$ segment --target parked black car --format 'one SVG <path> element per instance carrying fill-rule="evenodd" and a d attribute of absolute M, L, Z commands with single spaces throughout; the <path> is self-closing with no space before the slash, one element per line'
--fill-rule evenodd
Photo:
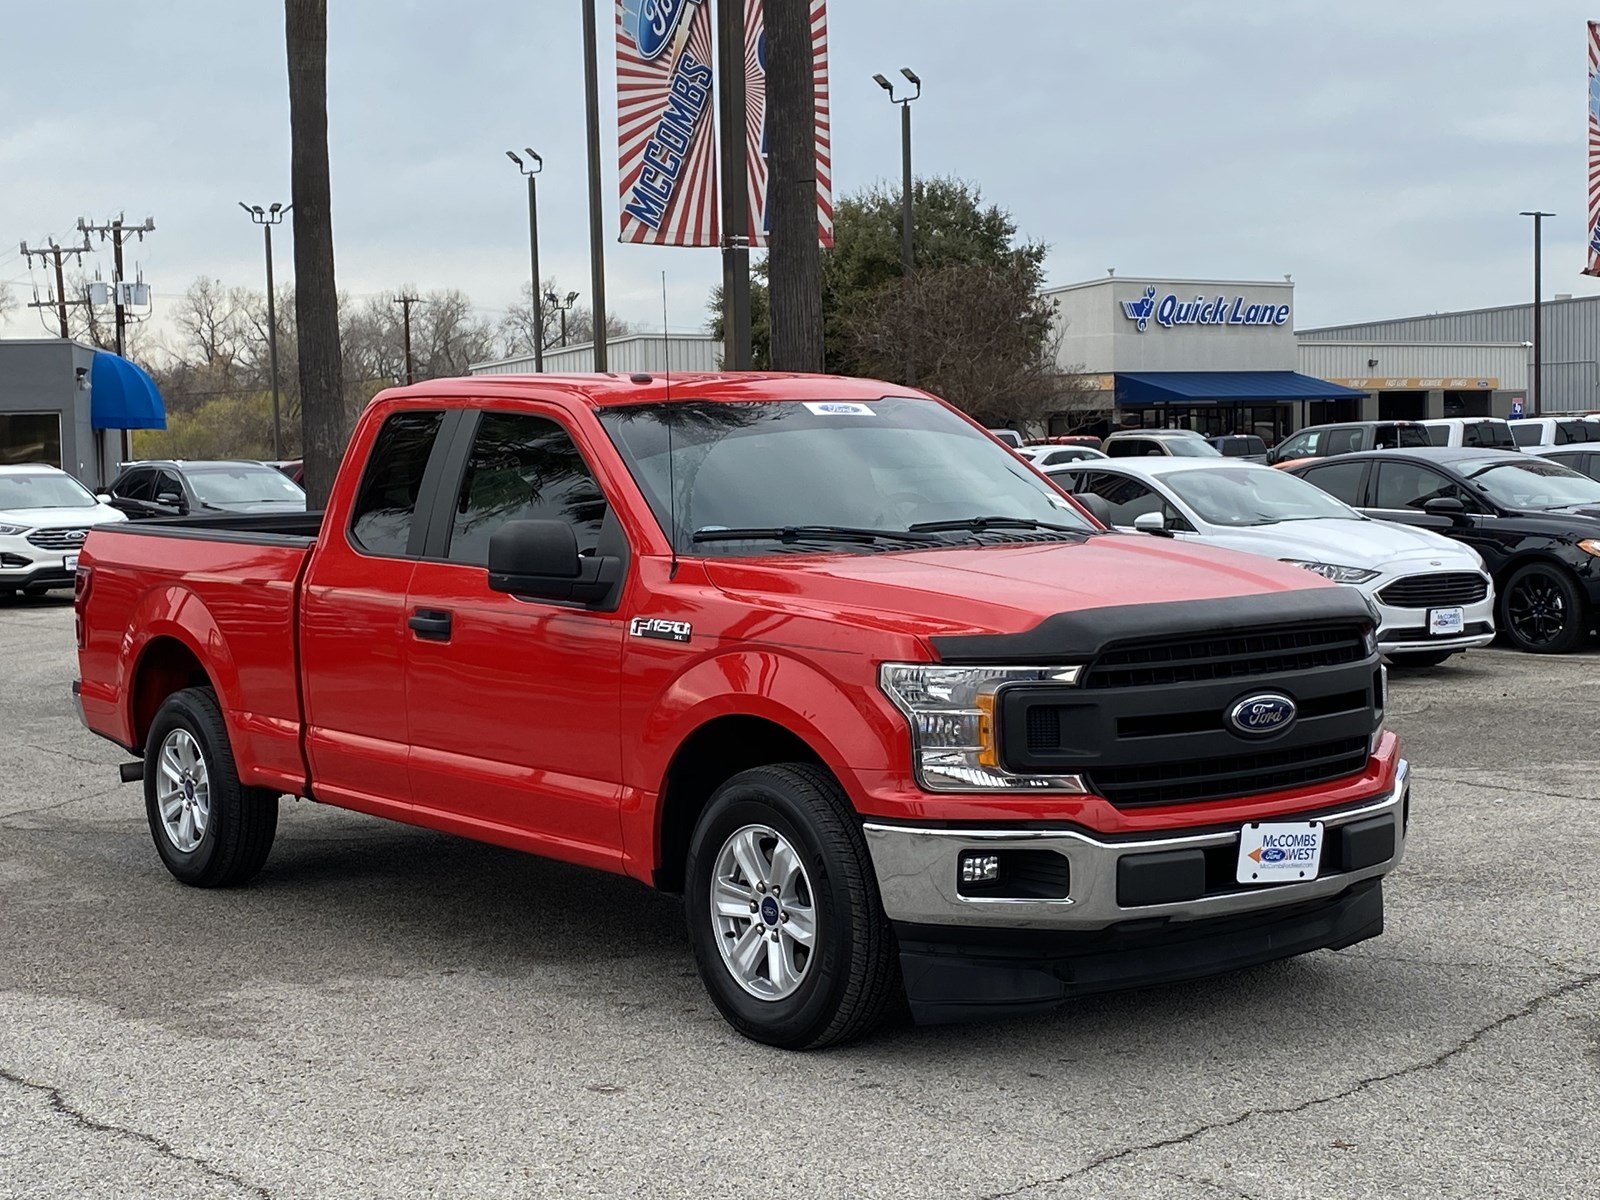
<path fill-rule="evenodd" d="M 1304 458 L 1336 456 L 1365 451 L 1393 448 L 1426 447 L 1431 444 L 1426 427 L 1415 421 L 1379 420 L 1307 426 L 1282 441 L 1268 453 L 1267 462 L 1276 464 Z"/>
<path fill-rule="evenodd" d="M 1290 470 L 1371 517 L 1427 528 L 1466 543 L 1478 551 L 1494 579 L 1498 595 L 1496 627 L 1511 644 L 1526 651 L 1561 653 L 1576 649 L 1593 627 L 1600 600 L 1600 483 L 1545 457 L 1510 451 L 1463 447 L 1392 450 L 1341 456 L 1335 461 L 1303 464 Z"/>
<path fill-rule="evenodd" d="M 208 512 L 255 513 L 279 513 L 305 511 L 305 494 L 301 487 L 272 466 L 255 461 L 194 461 L 168 460 L 127 464 L 108 489 L 112 504 L 134 519 Z"/>

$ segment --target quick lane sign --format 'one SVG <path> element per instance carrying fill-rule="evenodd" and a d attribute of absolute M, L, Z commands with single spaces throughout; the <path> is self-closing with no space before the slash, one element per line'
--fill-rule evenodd
<path fill-rule="evenodd" d="M 1291 308 L 1289 304 L 1251 302 L 1244 295 L 1207 297 L 1198 295 L 1191 299 L 1181 299 L 1175 292 L 1160 296 L 1156 287 L 1149 285 L 1139 299 L 1118 301 L 1127 320 L 1134 322 L 1139 332 L 1144 333 L 1151 322 L 1168 329 L 1186 326 L 1209 327 L 1281 327 L 1288 324 Z"/>

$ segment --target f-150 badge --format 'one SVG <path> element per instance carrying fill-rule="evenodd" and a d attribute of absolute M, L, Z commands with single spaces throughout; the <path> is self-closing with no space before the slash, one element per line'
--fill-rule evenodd
<path fill-rule="evenodd" d="M 692 635 L 692 624 L 688 622 L 676 621 L 659 618 L 634 617 L 630 623 L 630 636 L 687 643 Z"/>

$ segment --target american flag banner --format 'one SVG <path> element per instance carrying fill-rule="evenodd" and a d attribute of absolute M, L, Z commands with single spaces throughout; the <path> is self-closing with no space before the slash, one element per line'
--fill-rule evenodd
<path fill-rule="evenodd" d="M 770 227 L 767 206 L 766 59 L 763 0 L 745 0 L 746 142 L 747 179 L 751 245 L 766 246 Z M 813 57 L 818 225 L 819 243 L 826 248 L 834 245 L 831 181 L 831 144 L 826 7 L 825 0 L 811 0 L 810 21 Z"/>
<path fill-rule="evenodd" d="M 719 245 L 717 166 L 713 129 L 715 98 L 710 0 L 616 0 L 616 28 L 621 241 L 688 246 Z"/>
<path fill-rule="evenodd" d="M 1590 21 L 1588 25 L 1588 238 L 1587 262 L 1582 274 L 1593 276 L 1600 275 L 1600 22 Z"/>

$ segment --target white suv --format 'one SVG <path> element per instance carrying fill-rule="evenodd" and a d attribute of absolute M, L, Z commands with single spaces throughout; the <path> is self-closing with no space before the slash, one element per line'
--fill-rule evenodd
<path fill-rule="evenodd" d="M 52 588 L 72 588 L 78 555 L 91 526 L 127 521 L 124 513 L 102 502 L 67 472 L 45 465 L 0 466 L 0 594 L 10 594 L 20 588 L 26 595 L 40 595 Z"/>

